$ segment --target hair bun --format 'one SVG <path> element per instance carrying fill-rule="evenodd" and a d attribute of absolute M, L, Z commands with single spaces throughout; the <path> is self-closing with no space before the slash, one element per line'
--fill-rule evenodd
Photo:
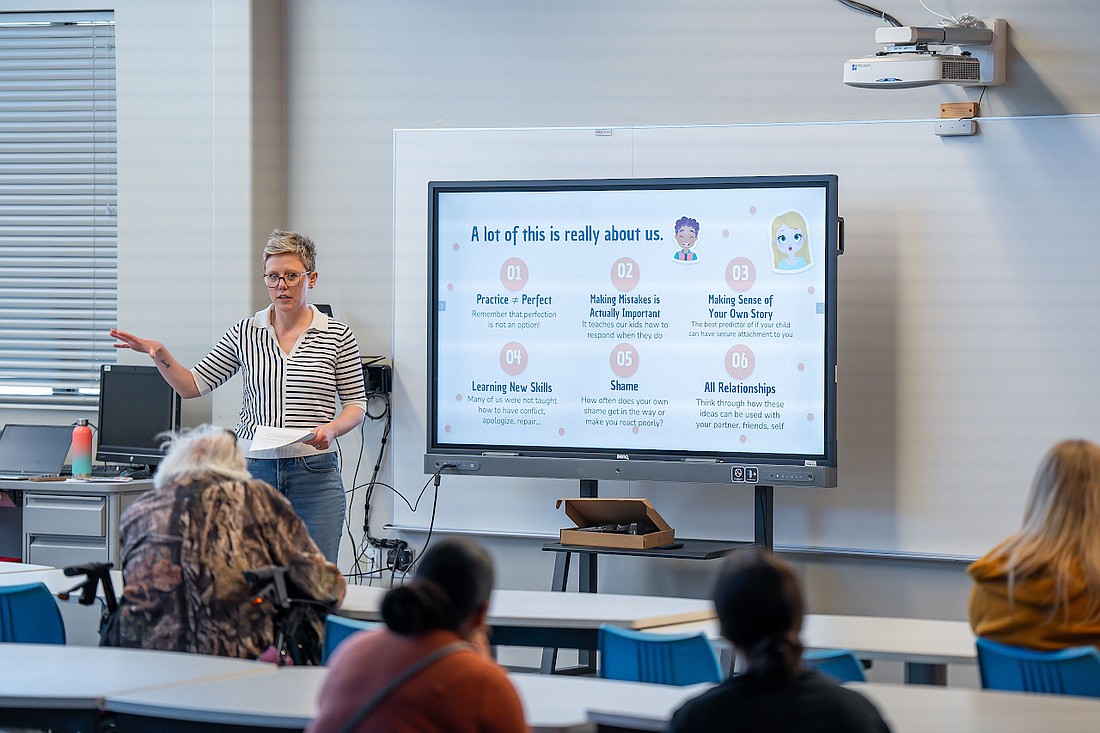
<path fill-rule="evenodd" d="M 392 589 L 383 598 L 381 609 L 382 618 L 388 628 L 396 633 L 404 635 L 416 635 L 437 628 L 445 628 L 450 627 L 451 603 L 443 589 L 432 581 L 415 581 Z"/>

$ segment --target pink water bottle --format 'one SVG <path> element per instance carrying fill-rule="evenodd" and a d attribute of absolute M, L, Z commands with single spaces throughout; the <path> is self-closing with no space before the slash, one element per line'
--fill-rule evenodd
<path fill-rule="evenodd" d="M 72 468 L 72 475 L 77 478 L 86 478 L 90 476 L 92 471 L 92 432 L 87 419 L 81 418 L 73 429 L 71 450 Z"/>

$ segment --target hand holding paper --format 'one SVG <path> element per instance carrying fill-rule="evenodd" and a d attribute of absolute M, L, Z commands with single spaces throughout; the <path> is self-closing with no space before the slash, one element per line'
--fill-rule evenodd
<path fill-rule="evenodd" d="M 308 441 L 315 437 L 316 433 L 307 429 L 281 428 L 258 426 L 250 447 L 250 451 L 268 450 L 281 447 L 295 443 Z"/>

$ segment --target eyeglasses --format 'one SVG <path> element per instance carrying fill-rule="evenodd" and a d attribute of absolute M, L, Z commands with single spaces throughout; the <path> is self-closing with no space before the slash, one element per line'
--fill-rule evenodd
<path fill-rule="evenodd" d="M 263 275 L 263 280 L 268 288 L 277 288 L 282 281 L 289 289 L 299 284 L 300 280 L 312 272 L 311 270 L 299 273 L 293 272 L 283 275 L 267 274 Z"/>

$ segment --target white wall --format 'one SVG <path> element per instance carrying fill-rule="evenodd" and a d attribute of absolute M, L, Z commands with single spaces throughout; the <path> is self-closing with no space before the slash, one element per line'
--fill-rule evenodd
<path fill-rule="evenodd" d="M 401 128 L 520 127 L 924 119 L 937 117 L 940 102 L 976 100 L 980 90 L 950 86 L 888 91 L 853 90 L 840 83 L 842 61 L 873 52 L 874 19 L 834 3 L 812 0 L 759 4 L 716 2 L 562 2 L 549 5 L 472 2 L 457 4 L 419 2 L 359 4 L 329 0 L 288 3 L 289 201 L 291 216 L 322 238 L 356 253 L 345 277 L 361 279 L 361 288 L 340 284 L 365 324 L 354 324 L 362 342 L 388 349 L 392 325 L 408 319 L 391 311 L 388 244 L 391 240 L 392 130 Z M 1100 6 L 1083 0 L 1059 5 L 1059 13 L 1023 0 L 1000 1 L 934 4 L 943 11 L 1007 18 L 1010 28 L 1008 84 L 988 90 L 982 99 L 983 116 L 1054 115 L 1100 112 L 1100 69 L 1088 60 L 1098 58 L 1100 42 L 1088 28 L 1100 18 Z M 905 613 L 928 617 L 964 618 L 968 584 L 960 565 L 834 559 L 803 566 L 817 609 L 853 613 Z M 705 594 L 708 564 L 604 560 L 605 589 Z M 552 558 L 538 550 L 538 540 L 490 540 L 502 564 L 503 582 L 511 587 L 539 587 L 548 580 Z M 866 290 L 846 296 L 896 314 L 895 292 L 868 277 Z M 878 389 L 897 390 L 897 360 L 871 352 L 867 360 L 880 359 L 882 374 L 861 365 Z M 913 0 L 883 7 L 907 24 L 934 25 L 936 21 Z M 1011 175 L 1010 159 L 970 173 L 972 181 L 995 181 Z M 750 526 L 748 514 L 732 512 L 727 521 L 739 531 Z M 906 176 L 885 158 L 881 161 L 883 177 Z M 919 516 L 921 507 L 899 504 L 895 510 Z M 884 254 L 881 267 L 896 267 L 897 259 Z M 400 485 L 400 491 L 415 494 L 419 486 Z M 862 436 L 839 435 L 842 445 Z M 915 342 L 902 344 L 907 352 L 920 347 Z"/>
<path fill-rule="evenodd" d="M 553 3 L 297 0 L 285 1 L 285 106 L 272 103 L 271 58 L 263 59 L 260 45 L 274 43 L 276 3 L 240 0 L 114 0 L 118 23 L 121 326 L 166 340 L 180 359 L 193 363 L 232 320 L 250 313 L 263 296 L 251 274 L 264 231 L 279 224 L 311 233 L 319 244 L 321 276 L 316 301 L 330 302 L 357 333 L 364 353 L 392 354 L 393 326 L 392 131 L 397 128 L 622 125 L 917 119 L 936 117 L 940 102 L 976 99 L 979 91 L 949 86 L 895 91 L 855 90 L 840 83 L 842 61 L 873 52 L 875 19 L 823 0 L 790 0 L 781 4 L 651 0 L 569 0 Z M 1100 111 L 1100 40 L 1095 33 L 1100 6 L 1090 0 L 1067 0 L 1051 8 L 1024 0 L 940 0 L 939 10 L 1008 19 L 1011 43 L 1008 84 L 984 93 L 983 116 L 1089 113 Z M 944 572 L 858 561 L 807 567 L 812 592 L 833 610 L 961 617 L 966 581 L 956 567 Z M 705 571 L 635 561 L 610 567 L 617 581 L 641 592 L 675 588 L 705 594 Z M 504 585 L 538 587 L 549 577 L 549 559 L 532 541 L 502 540 L 496 543 Z M 931 26 L 936 21 L 914 0 L 895 0 L 882 8 L 906 23 Z M 193 406 L 191 420 L 212 414 L 231 425 L 235 398 L 227 393 L 223 403 Z M 61 9 L 79 7 L 72 0 L 2 1 L 1 9 Z M 285 210 L 280 199 L 278 148 L 285 150 Z M 1011 174 L 1011 161 L 1000 161 L 984 174 L 988 179 Z M 380 500 L 374 525 L 379 533 L 390 512 Z M 377 449 L 377 424 L 367 426 L 367 450 Z M 883 159 L 883 176 L 906 175 Z M 285 145 L 275 116 L 285 108 Z M 250 106 L 235 98 L 251 88 Z M 352 439 L 344 452 L 354 457 L 358 444 Z"/>

